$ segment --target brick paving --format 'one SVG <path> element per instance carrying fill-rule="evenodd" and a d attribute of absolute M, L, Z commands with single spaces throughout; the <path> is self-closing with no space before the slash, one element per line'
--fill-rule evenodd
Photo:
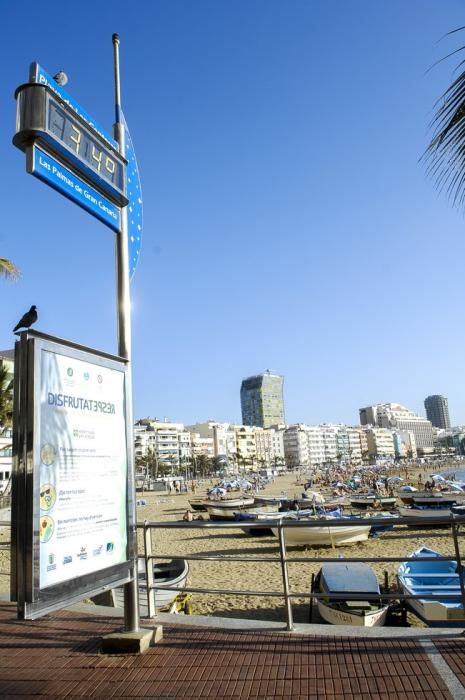
<path fill-rule="evenodd" d="M 163 641 L 142 655 L 104 655 L 100 653 L 100 637 L 121 628 L 121 619 L 66 611 L 61 611 L 32 622 L 17 621 L 14 604 L 0 602 L 0 695 L 2 699 L 28 697 L 35 695 L 57 698 L 69 697 L 120 698 L 148 697 L 163 700 L 172 698 L 242 700 L 246 698 L 292 700 L 357 700 L 362 699 L 401 700 L 453 700 L 445 684 L 419 643 L 412 639 L 394 637 L 383 639 L 304 635 L 265 631 L 240 631 L 165 624 Z M 434 642 L 463 684 L 465 653 L 462 640 L 447 639 Z"/>

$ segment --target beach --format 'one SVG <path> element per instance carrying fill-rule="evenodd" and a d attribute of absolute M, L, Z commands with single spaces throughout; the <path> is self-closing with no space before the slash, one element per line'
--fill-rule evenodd
<path fill-rule="evenodd" d="M 189 561 L 188 586 L 196 588 L 221 589 L 256 592 L 260 595 L 246 595 L 219 593 L 193 593 L 190 601 L 193 614 L 286 622 L 285 602 L 283 596 L 266 597 L 261 594 L 265 591 L 281 594 L 283 587 L 278 538 L 272 535 L 260 537 L 247 535 L 239 527 L 224 529 L 216 526 L 207 528 L 153 529 L 153 553 L 158 556 L 221 555 L 222 561 Z M 419 530 L 398 526 L 393 530 L 359 543 L 335 547 L 287 547 L 289 559 L 288 568 L 290 589 L 292 593 L 310 593 L 312 575 L 318 574 L 321 564 L 312 560 L 318 557 L 373 557 L 376 561 L 370 564 L 376 573 L 380 584 L 384 582 L 386 571 L 390 585 L 395 584 L 395 577 L 399 564 L 380 562 L 379 556 L 408 556 L 423 544 L 445 555 L 455 556 L 453 541 L 449 529 Z M 198 483 L 196 493 L 137 492 L 137 497 L 143 505 L 137 505 L 137 521 L 170 522 L 183 522 L 183 516 L 190 507 L 188 500 L 202 498 L 217 481 L 208 480 Z M 306 474 L 284 473 L 260 491 L 260 495 L 286 495 L 290 497 L 301 497 L 306 479 Z M 10 539 L 9 528 L 0 528 L 0 592 L 9 592 L 10 553 L 8 543 Z M 309 622 L 309 598 L 292 598 L 292 609 L 295 622 Z M 418 484 L 420 472 L 423 479 L 426 471 L 418 468 L 402 475 L 405 483 Z M 241 562 L 227 561 L 230 556 L 243 556 L 252 558 L 267 557 L 274 561 L 251 561 Z M 143 554 L 143 533 L 139 529 L 139 554 Z M 408 624 L 422 625 L 416 617 L 409 615 Z M 326 491 L 317 483 L 312 488 L 316 491 Z M 226 494 L 228 498 L 238 497 L 237 491 Z M 306 557 L 310 561 L 292 562 L 299 557 Z M 202 513 L 203 518 L 208 519 L 207 513 Z"/>
<path fill-rule="evenodd" d="M 240 528 L 224 529 L 217 527 L 200 530 L 160 529 L 154 533 L 154 553 L 170 555 L 221 555 L 225 561 L 193 561 L 189 563 L 188 586 L 202 588 L 279 592 L 283 589 L 278 539 L 273 536 L 258 537 L 246 535 Z M 290 590 L 294 593 L 309 592 L 312 577 L 321 567 L 320 563 L 310 561 L 317 557 L 372 557 L 378 560 L 370 564 L 383 584 L 386 571 L 390 585 L 394 584 L 399 563 L 382 563 L 380 556 L 408 556 L 423 544 L 445 555 L 454 555 L 454 544 L 449 529 L 420 530 L 397 526 L 393 531 L 385 532 L 367 541 L 339 547 L 288 547 L 288 556 L 292 559 L 304 556 L 310 558 L 308 562 L 288 562 Z M 284 597 L 275 597 L 194 593 L 191 599 L 193 614 L 280 621 L 286 622 Z M 189 505 L 189 500 L 194 494 L 165 494 L 146 492 L 138 496 L 147 502 L 137 508 L 138 521 L 146 520 L 159 522 L 181 520 Z M 278 495 L 284 493 L 292 497 L 301 497 L 306 477 L 289 474 L 277 477 L 259 493 L 265 495 Z M 303 598 L 292 598 L 294 622 L 308 622 L 310 600 Z M 229 562 L 226 557 L 235 555 L 258 557 L 276 557 L 276 562 Z M 404 483 L 418 484 L 419 473 L 424 474 L 424 469 L 417 469 L 404 476 Z M 195 498 L 205 495 L 206 489 L 216 483 L 208 481 L 198 488 Z M 409 624 L 421 625 L 415 616 L 409 615 Z M 228 497 L 238 495 L 233 492 Z"/>

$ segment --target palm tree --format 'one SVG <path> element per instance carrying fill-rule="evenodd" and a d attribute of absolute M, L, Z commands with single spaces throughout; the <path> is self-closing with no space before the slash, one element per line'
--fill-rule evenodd
<path fill-rule="evenodd" d="M 435 133 L 422 158 L 427 162 L 427 173 L 435 179 L 439 191 L 445 190 L 454 205 L 463 207 L 465 203 L 465 70 L 463 70 L 446 90 L 436 104 L 437 110 L 431 125 Z M 457 53 L 465 50 L 465 45 L 446 56 L 444 60 Z M 447 34 L 453 34 L 465 28 L 464 26 Z M 464 62 L 462 61 L 457 68 L 462 66 Z"/>
<path fill-rule="evenodd" d="M 0 435 L 7 428 L 11 427 L 12 422 L 13 388 L 13 380 L 5 365 L 1 363 L 0 368 Z"/>
<path fill-rule="evenodd" d="M 0 276 L 7 279 L 14 280 L 18 278 L 20 274 L 19 269 L 9 260 L 5 258 L 0 258 Z"/>

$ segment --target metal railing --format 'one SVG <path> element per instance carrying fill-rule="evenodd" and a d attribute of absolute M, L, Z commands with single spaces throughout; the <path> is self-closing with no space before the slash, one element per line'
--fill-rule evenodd
<path fill-rule="evenodd" d="M 319 564 L 338 561 L 346 563 L 370 563 L 374 562 L 399 563 L 408 561 L 408 556 L 395 557 L 378 555 L 357 557 L 336 555 L 331 557 L 288 556 L 286 548 L 285 531 L 292 528 L 333 528 L 364 525 L 372 527 L 409 526 L 418 529 L 444 527 L 450 528 L 454 546 L 455 556 L 421 557 L 421 562 L 456 561 L 459 576 L 460 594 L 443 593 L 437 594 L 408 594 L 397 591 L 372 594 L 362 593 L 350 593 L 350 600 L 399 601 L 403 604 L 408 600 L 434 600 L 461 601 L 463 610 L 465 610 L 465 580 L 459 544 L 459 527 L 465 524 L 465 516 L 452 514 L 448 518 L 434 516 L 421 518 L 406 516 L 391 518 L 381 518 L 355 517 L 331 520 L 329 524 L 327 519 L 291 520 L 282 519 L 261 521 L 199 521 L 187 522 L 183 521 L 169 522 L 146 521 L 137 524 L 137 528 L 143 531 L 144 553 L 138 557 L 145 562 L 148 616 L 152 617 L 156 615 L 156 590 L 206 594 L 235 595 L 284 598 L 286 611 L 286 626 L 289 631 L 294 629 L 293 614 L 291 600 L 295 598 L 309 598 L 311 606 L 316 599 L 341 599 L 341 593 L 331 595 L 327 592 L 319 593 L 313 590 L 301 592 L 290 591 L 288 564 L 303 563 Z M 230 589 L 216 589 L 187 586 L 181 588 L 164 583 L 154 584 L 154 560 L 168 560 L 236 562 L 268 562 L 281 563 L 282 591 L 261 591 Z M 221 529 L 239 529 L 244 526 L 251 529 L 268 527 L 278 531 L 278 556 L 255 556 L 210 554 L 155 554 L 151 531 L 165 529 L 198 530 Z"/>

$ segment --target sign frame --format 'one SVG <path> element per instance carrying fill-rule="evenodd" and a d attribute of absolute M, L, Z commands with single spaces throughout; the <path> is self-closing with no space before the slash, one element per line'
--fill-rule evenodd
<path fill-rule="evenodd" d="M 128 407 L 130 384 L 128 360 L 35 331 L 22 331 L 15 347 L 14 431 L 13 437 L 12 526 L 11 599 L 17 602 L 18 616 L 22 619 L 34 619 L 50 612 L 132 581 L 132 568 L 135 555 L 136 531 L 133 482 L 134 476 L 130 453 L 132 436 L 126 413 Z M 41 360 L 43 350 L 123 373 L 123 390 L 122 405 L 124 409 L 126 477 L 126 557 L 124 561 L 77 576 L 40 589 L 40 463 L 35 463 L 40 435 L 40 402 L 37 395 L 41 374 Z"/>

